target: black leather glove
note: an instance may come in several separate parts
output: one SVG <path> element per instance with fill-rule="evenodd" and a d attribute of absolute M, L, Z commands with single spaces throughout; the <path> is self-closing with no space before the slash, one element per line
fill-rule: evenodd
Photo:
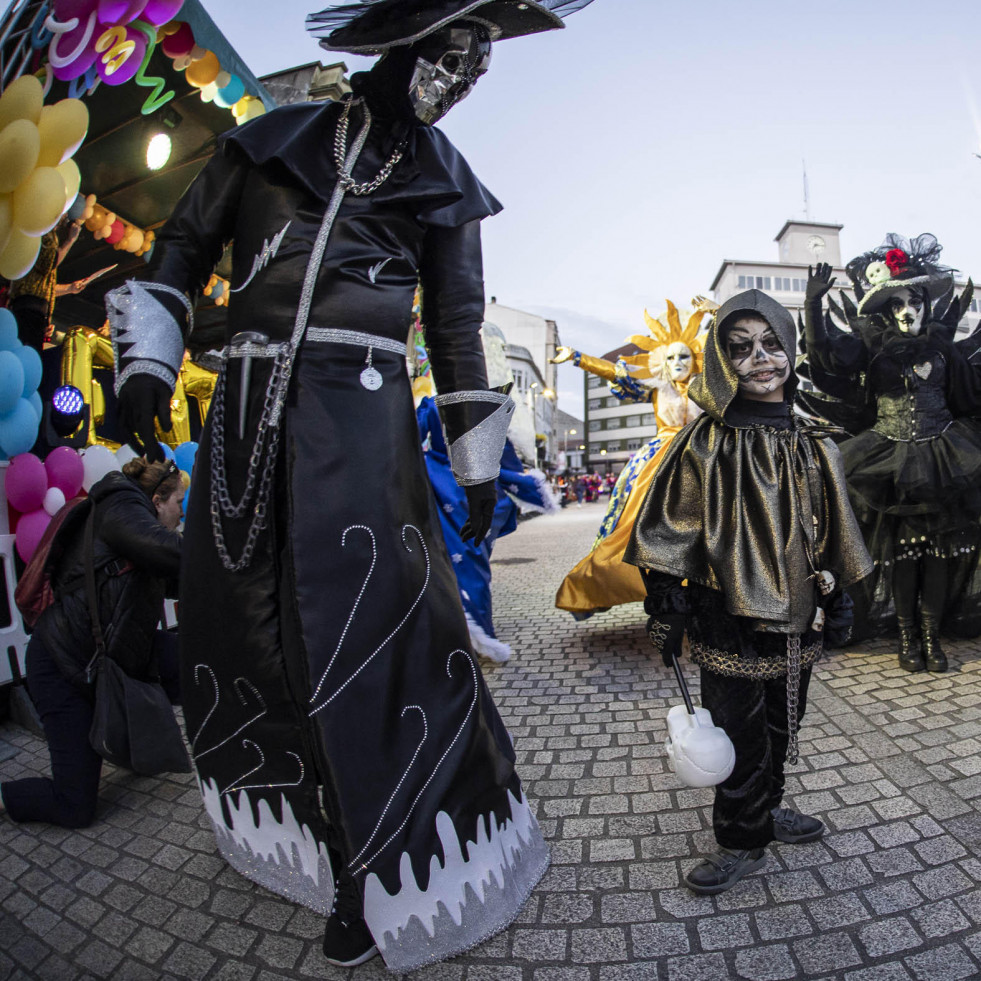
<path fill-rule="evenodd" d="M 665 666 L 671 669 L 675 658 L 681 657 L 682 641 L 685 631 L 685 615 L 675 613 L 665 613 L 649 617 L 647 628 L 648 635 L 655 651 L 660 655 Z"/>
<path fill-rule="evenodd" d="M 169 431 L 172 425 L 170 404 L 172 392 L 168 386 L 160 379 L 148 374 L 134 374 L 123 384 L 118 397 L 118 418 L 131 448 L 150 462 L 163 460 L 164 456 L 156 438 L 153 419 L 159 420 L 162 431 Z"/>
<path fill-rule="evenodd" d="M 819 263 L 812 269 L 809 265 L 809 271 L 805 294 L 805 302 L 809 302 L 822 299 L 832 288 L 837 278 L 832 275 L 832 266 L 827 263 Z"/>
<path fill-rule="evenodd" d="M 497 501 L 497 484 L 496 479 L 463 488 L 467 498 L 469 515 L 461 530 L 461 539 L 466 540 L 473 537 L 474 546 L 479 546 L 490 530 L 492 523 Z"/>

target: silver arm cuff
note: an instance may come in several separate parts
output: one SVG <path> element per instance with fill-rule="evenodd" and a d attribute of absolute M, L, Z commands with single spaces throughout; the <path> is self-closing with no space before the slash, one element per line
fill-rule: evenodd
<path fill-rule="evenodd" d="M 507 395 L 491 391 L 468 391 L 437 396 L 435 402 L 438 407 L 469 401 L 478 401 L 496 403 L 498 407 L 487 417 L 452 443 L 446 438 L 452 473 L 460 486 L 470 486 L 496 479 L 500 472 L 500 458 L 504 449 L 507 432 L 515 406 L 511 398 Z"/>
<path fill-rule="evenodd" d="M 172 287 L 157 283 L 129 280 L 126 284 L 107 293 L 105 299 L 114 351 L 116 380 L 114 385 L 117 396 L 124 382 L 134 374 L 151 374 L 173 387 L 183 360 L 184 338 L 178 323 L 162 304 L 151 295 L 150 291 L 164 292 L 179 299 L 187 309 L 189 325 L 193 328 L 192 306 L 185 295 Z"/>

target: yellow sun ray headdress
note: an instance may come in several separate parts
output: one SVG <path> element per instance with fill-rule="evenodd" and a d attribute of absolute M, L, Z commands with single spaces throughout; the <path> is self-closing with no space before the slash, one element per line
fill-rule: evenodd
<path fill-rule="evenodd" d="M 651 336 L 631 335 L 626 341 L 640 348 L 646 353 L 623 357 L 622 361 L 636 368 L 630 376 L 638 380 L 660 376 L 667 350 L 672 343 L 681 342 L 691 350 L 693 355 L 692 375 L 703 371 L 703 355 L 705 332 L 701 331 L 701 323 L 714 305 L 700 299 L 691 311 L 684 311 L 686 322 L 682 325 L 682 315 L 670 300 L 666 300 L 667 309 L 662 318 L 654 318 L 645 310 L 644 317 Z"/>

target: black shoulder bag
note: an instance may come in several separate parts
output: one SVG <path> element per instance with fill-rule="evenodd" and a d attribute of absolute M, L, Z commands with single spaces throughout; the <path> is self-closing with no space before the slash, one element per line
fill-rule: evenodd
<path fill-rule="evenodd" d="M 90 744 L 101 757 L 112 764 L 149 776 L 165 772 L 190 772 L 191 765 L 174 712 L 161 684 L 133 679 L 108 655 L 99 615 L 94 562 L 94 505 L 90 511 L 84 531 L 85 565 L 85 584 L 96 651 L 87 668 L 87 678 L 95 677 L 95 695 L 94 715 L 89 735 Z"/>

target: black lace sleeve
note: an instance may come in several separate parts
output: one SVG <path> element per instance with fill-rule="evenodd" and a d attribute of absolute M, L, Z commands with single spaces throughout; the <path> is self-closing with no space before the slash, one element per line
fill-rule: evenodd
<path fill-rule="evenodd" d="M 651 569 L 640 568 L 647 594 L 644 604 L 645 612 L 650 616 L 660 616 L 666 614 L 678 614 L 687 615 L 689 611 L 688 596 L 680 578 Z"/>

